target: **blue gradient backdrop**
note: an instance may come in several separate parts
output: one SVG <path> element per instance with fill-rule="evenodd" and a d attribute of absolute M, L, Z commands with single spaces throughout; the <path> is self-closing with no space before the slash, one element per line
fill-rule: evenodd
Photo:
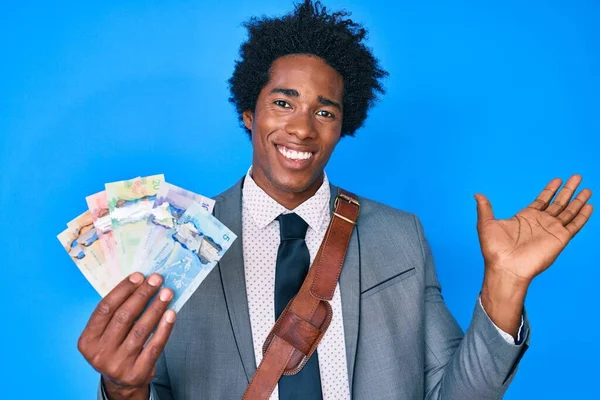
<path fill-rule="evenodd" d="M 252 15 L 278 15 L 290 9 L 290 2 L 204 2 L 175 1 L 57 2 L 5 2 L 0 8 L 0 191 L 3 297 L 6 310 L 0 322 L 3 384 L 0 398 L 92 399 L 98 376 L 76 351 L 76 341 L 98 297 L 54 238 L 67 222 L 85 209 L 84 197 L 103 188 L 103 182 L 162 172 L 172 183 L 212 196 L 234 183 L 246 171 L 251 159 L 251 145 L 237 123 L 226 84 L 245 33 L 240 23 Z M 385 95 L 356 137 L 342 140 L 327 169 L 332 181 L 360 194 L 419 214 L 432 244 L 447 303 L 463 328 L 467 328 L 481 282 L 483 268 L 475 227 L 475 191 L 489 195 L 498 217 L 508 217 L 529 203 L 552 177 L 581 173 L 587 186 L 600 192 L 600 98 L 599 3 L 595 1 L 506 1 L 494 6 L 477 1 L 327 1 L 332 8 L 345 7 L 370 29 L 369 44 L 390 74 Z M 597 305 L 599 215 L 595 215 L 551 269 L 534 281 L 526 301 L 532 325 L 532 343 L 506 399 L 544 398 L 549 399 L 595 397 L 600 347 Z"/>

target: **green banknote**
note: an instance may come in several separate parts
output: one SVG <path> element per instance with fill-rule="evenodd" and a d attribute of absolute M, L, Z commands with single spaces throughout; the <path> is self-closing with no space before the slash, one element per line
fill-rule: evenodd
<path fill-rule="evenodd" d="M 147 220 L 154 203 L 155 198 L 160 186 L 164 181 L 164 176 L 160 174 L 144 177 L 138 177 L 133 179 L 109 183 L 105 185 L 113 233 L 117 245 L 116 252 L 119 265 L 123 276 L 132 272 L 137 247 L 147 227 Z"/>

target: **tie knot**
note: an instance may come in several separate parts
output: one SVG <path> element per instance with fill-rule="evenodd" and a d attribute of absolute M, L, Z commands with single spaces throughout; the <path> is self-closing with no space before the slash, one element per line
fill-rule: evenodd
<path fill-rule="evenodd" d="M 308 227 L 308 225 L 301 217 L 294 213 L 290 213 L 288 214 L 282 214 L 277 217 L 280 225 L 280 233 L 282 241 L 294 239 L 305 239 L 306 234 Z"/>

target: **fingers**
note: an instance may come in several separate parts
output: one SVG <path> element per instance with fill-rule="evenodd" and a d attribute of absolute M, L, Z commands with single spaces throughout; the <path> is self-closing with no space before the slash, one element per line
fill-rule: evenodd
<path fill-rule="evenodd" d="M 169 289 L 163 290 L 156 300 L 148 306 L 149 301 L 154 297 L 162 282 L 162 276 L 153 273 L 146 281 L 140 272 L 130 275 L 129 283 L 125 279 L 102 300 L 84 333 L 81 338 L 86 337 L 85 332 L 90 331 L 97 335 L 93 340 L 80 339 L 79 350 L 92 366 L 104 376 L 117 383 L 119 388 L 129 393 L 147 387 L 158 356 L 153 358 L 155 352 L 161 353 L 174 324 L 174 312 L 164 312 L 173 295 Z M 158 322 L 157 340 L 150 340 L 151 346 L 146 357 L 150 363 L 137 362 L 146 341 Z M 146 307 L 146 310 L 134 326 L 135 321 Z M 127 347 L 136 351 L 128 351 Z M 122 342 L 127 338 L 127 343 Z M 161 317 L 164 322 L 160 323 Z"/>
<path fill-rule="evenodd" d="M 571 238 L 575 236 L 581 229 L 589 219 L 593 211 L 593 207 L 591 204 L 587 204 L 582 207 L 580 212 L 575 216 L 571 222 L 567 224 L 565 228 L 570 232 Z"/>
<path fill-rule="evenodd" d="M 571 201 L 565 209 L 556 216 L 561 222 L 564 227 L 571 222 L 580 212 L 590 198 L 592 194 L 591 190 L 586 188 L 581 191 L 576 197 L 573 201 Z"/>
<path fill-rule="evenodd" d="M 542 211 L 546 209 L 551 200 L 560 186 L 563 181 L 559 178 L 555 178 L 549 183 L 532 203 L 527 207 Z"/>
<path fill-rule="evenodd" d="M 162 288 L 158 295 L 134 325 L 123 343 L 124 349 L 128 352 L 138 354 L 141 350 L 151 333 L 158 323 L 163 315 L 169 303 L 173 297 L 173 293 L 170 289 Z"/>
<path fill-rule="evenodd" d="M 475 194 L 475 198 L 477 202 L 477 211 L 478 219 L 477 223 L 479 227 L 486 222 L 490 220 L 495 220 L 492 207 L 489 201 L 484 195 L 480 194 Z"/>
<path fill-rule="evenodd" d="M 563 187 L 558 193 L 552 204 L 549 205 L 545 211 L 549 214 L 556 217 L 566 208 L 570 201 L 577 188 L 581 182 L 582 178 L 580 175 L 577 174 L 570 177 Z"/>
<path fill-rule="evenodd" d="M 172 331 L 176 316 L 175 312 L 172 310 L 167 310 L 164 314 L 155 333 L 146 345 L 137 359 L 135 364 L 135 368 L 146 369 L 150 366 L 154 366 L 161 354 Z"/>
<path fill-rule="evenodd" d="M 574 194 L 583 179 L 580 175 L 576 174 L 569 178 L 552 203 L 542 210 L 558 219 L 562 224 L 569 231 L 571 238 L 575 236 L 588 221 L 593 210 L 592 206 L 586 203 L 591 197 L 592 193 L 589 189 L 585 188 L 571 201 Z M 554 183 L 558 180 L 553 180 L 547 187 L 549 193 L 554 188 Z"/>
<path fill-rule="evenodd" d="M 153 273 L 144 283 L 140 285 L 118 309 L 114 313 L 113 317 L 104 331 L 103 336 L 106 340 L 119 346 L 123 341 L 129 332 L 134 322 L 142 312 L 150 300 L 158 290 L 162 282 L 162 276 Z"/>
<path fill-rule="evenodd" d="M 130 297 L 144 280 L 144 276 L 140 273 L 134 273 L 123 280 L 102 299 L 92 314 L 88 322 L 80 340 L 93 340 L 101 336 L 110 322 L 117 309 Z"/>

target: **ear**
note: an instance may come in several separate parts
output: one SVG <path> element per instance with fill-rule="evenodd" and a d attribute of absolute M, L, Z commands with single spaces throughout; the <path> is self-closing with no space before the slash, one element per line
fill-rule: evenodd
<path fill-rule="evenodd" d="M 245 110 L 242 115 L 244 124 L 248 130 L 252 131 L 253 119 L 253 114 L 251 110 Z"/>

